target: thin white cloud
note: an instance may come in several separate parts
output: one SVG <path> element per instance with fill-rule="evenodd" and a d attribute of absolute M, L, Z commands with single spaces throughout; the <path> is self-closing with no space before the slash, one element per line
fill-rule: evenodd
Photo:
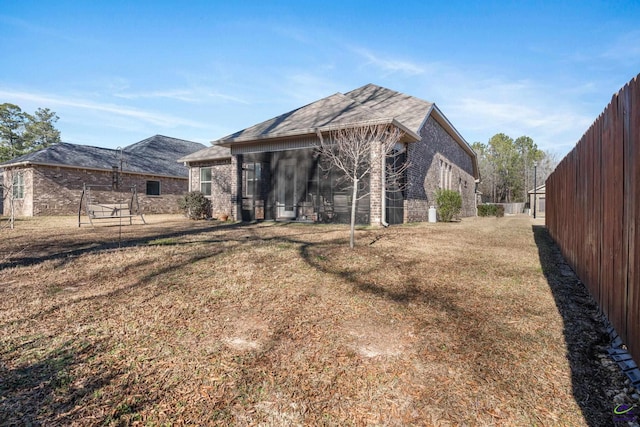
<path fill-rule="evenodd" d="M 73 37 L 55 28 L 37 25 L 32 22 L 11 16 L 4 15 L 0 15 L 0 23 L 24 31 L 48 38 L 53 38 L 73 43 L 84 43 L 87 41 L 86 37 L 81 38 Z"/>
<path fill-rule="evenodd" d="M 286 96 L 286 98 L 291 99 L 300 106 L 328 96 L 337 92 L 337 83 L 320 75 L 306 72 L 298 72 L 292 71 L 290 74 L 286 75 L 284 80 L 276 90 Z"/>
<path fill-rule="evenodd" d="M 564 87 L 559 91 L 542 83 L 527 79 L 511 79 L 495 76 L 484 78 L 478 75 L 467 75 L 460 73 L 443 74 L 439 73 L 433 77 L 430 89 L 438 92 L 436 103 L 443 107 L 443 111 L 469 141 L 485 142 L 496 133 L 503 132 L 515 138 L 524 135 L 531 136 L 540 148 L 562 154 L 575 144 L 595 119 L 598 113 L 588 112 L 581 100 L 585 93 L 589 94 L 594 90 L 591 84 L 576 82 L 575 87 Z"/>
<path fill-rule="evenodd" d="M 238 97 L 237 97 L 205 89 L 200 90 L 180 89 L 173 90 L 156 91 L 144 92 L 120 92 L 114 93 L 114 96 L 123 99 L 148 99 L 161 98 L 179 101 L 189 103 L 201 103 L 205 102 L 209 99 L 217 99 L 242 104 L 248 104 L 250 103 Z"/>
<path fill-rule="evenodd" d="M 366 49 L 360 48 L 351 48 L 352 51 L 367 61 L 367 65 L 372 65 L 382 70 L 387 73 L 401 73 L 409 75 L 418 75 L 426 73 L 427 70 L 421 65 L 413 62 L 391 58 L 383 58 L 380 54 L 376 54 Z"/>
<path fill-rule="evenodd" d="M 518 103 L 493 102 L 480 99 L 466 98 L 453 105 L 459 113 L 473 116 L 481 123 L 504 124 L 517 125 L 524 129 L 545 129 L 560 132 L 570 131 L 576 128 L 583 129 L 590 125 L 592 119 L 580 115 L 574 112 L 550 108 L 541 105 L 537 107 Z"/>
<path fill-rule="evenodd" d="M 622 35 L 617 38 L 602 55 L 604 59 L 610 59 L 626 63 L 637 63 L 640 59 L 640 30 L 635 30 Z"/>
<path fill-rule="evenodd" d="M 63 97 L 63 96 L 25 92 L 6 90 L 0 89 L 0 98 L 9 99 L 18 104 L 22 101 L 35 103 L 39 105 L 44 105 L 50 108 L 55 108 L 59 106 L 83 110 L 89 110 L 138 120 L 158 126 L 166 127 L 189 126 L 199 128 L 207 128 L 203 124 L 187 119 L 180 118 L 176 116 L 142 110 L 120 105 L 108 103 L 100 103 L 83 99 Z"/>

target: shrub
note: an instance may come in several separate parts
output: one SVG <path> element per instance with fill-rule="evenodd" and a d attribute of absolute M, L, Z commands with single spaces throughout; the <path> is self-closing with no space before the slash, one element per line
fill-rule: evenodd
<path fill-rule="evenodd" d="M 204 219 L 209 216 L 210 208 L 210 200 L 206 198 L 202 192 L 197 191 L 193 191 L 188 193 L 178 201 L 179 206 L 180 208 L 188 218 L 195 219 Z"/>
<path fill-rule="evenodd" d="M 504 216 L 504 205 L 488 204 L 478 205 L 478 216 L 483 217 L 493 216 L 500 217 Z"/>
<path fill-rule="evenodd" d="M 477 210 L 478 216 L 483 217 L 496 216 L 496 205 L 484 204 L 477 206 Z"/>
<path fill-rule="evenodd" d="M 440 221 L 449 222 L 459 215 L 462 205 L 462 197 L 458 192 L 451 190 L 437 190 L 436 195 L 436 201 L 438 214 Z"/>

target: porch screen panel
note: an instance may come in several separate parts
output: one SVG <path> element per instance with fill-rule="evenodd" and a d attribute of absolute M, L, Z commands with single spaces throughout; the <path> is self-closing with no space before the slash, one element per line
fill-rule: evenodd
<path fill-rule="evenodd" d="M 286 210 L 293 210 L 295 203 L 295 165 L 291 164 L 284 165 L 284 177 L 285 181 L 283 194 L 285 207 Z"/>
<path fill-rule="evenodd" d="M 261 162 L 248 162 L 243 164 L 242 171 L 242 216 L 243 220 L 265 219 L 264 205 L 262 197 L 262 180 L 263 168 Z"/>
<path fill-rule="evenodd" d="M 404 190 L 406 186 L 406 177 L 403 175 L 398 176 L 398 172 L 402 167 L 406 160 L 406 153 L 402 152 L 388 157 L 386 161 L 387 177 L 385 196 L 386 211 L 385 212 L 387 224 L 400 224 L 404 222 Z"/>

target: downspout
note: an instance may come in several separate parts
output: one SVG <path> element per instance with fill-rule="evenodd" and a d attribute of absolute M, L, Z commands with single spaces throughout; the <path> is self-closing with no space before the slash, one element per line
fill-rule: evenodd
<path fill-rule="evenodd" d="M 475 179 L 474 181 L 475 185 L 474 192 L 474 198 L 475 216 L 478 216 L 478 190 L 481 179 Z"/>
<path fill-rule="evenodd" d="M 381 225 L 384 227 L 388 227 L 389 225 L 386 221 L 386 153 L 382 152 L 381 155 Z M 381 151 L 383 151 L 381 146 Z"/>

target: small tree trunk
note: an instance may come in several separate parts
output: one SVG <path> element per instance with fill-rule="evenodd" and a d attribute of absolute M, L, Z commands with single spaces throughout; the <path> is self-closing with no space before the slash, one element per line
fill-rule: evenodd
<path fill-rule="evenodd" d="M 350 234 L 350 248 L 353 249 L 355 240 L 355 226 L 356 216 L 357 198 L 358 180 L 357 176 L 353 176 L 353 187 L 352 196 L 351 211 Z"/>
<path fill-rule="evenodd" d="M 13 194 L 11 194 L 10 197 L 10 229 L 14 229 L 15 211 Z M 13 191 L 13 188 L 10 190 Z"/>

